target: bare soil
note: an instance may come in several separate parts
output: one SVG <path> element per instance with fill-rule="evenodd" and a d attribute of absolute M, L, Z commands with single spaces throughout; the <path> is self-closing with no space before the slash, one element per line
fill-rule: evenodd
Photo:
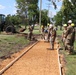
<path fill-rule="evenodd" d="M 59 70 L 58 57 L 57 50 L 49 50 L 48 48 L 50 48 L 50 44 L 46 42 L 40 41 L 42 42 L 40 42 L 36 45 L 27 53 L 14 64 L 5 72 L 3 72 L 5 73 L 1 75 L 61 75 L 59 74 Z M 11 58 L 9 58 L 1 62 L 0 66 L 0 70 L 1 69 L 6 66 L 9 62 L 13 60 L 18 56 L 25 50 L 27 49 L 25 47 L 25 49 L 20 51 L 20 52 L 17 53 L 12 55 Z M 55 43 L 55 49 L 56 49 L 57 45 Z"/>

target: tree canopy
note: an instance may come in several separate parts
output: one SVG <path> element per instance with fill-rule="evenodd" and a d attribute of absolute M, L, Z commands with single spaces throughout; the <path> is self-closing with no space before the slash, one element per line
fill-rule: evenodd
<path fill-rule="evenodd" d="M 36 17 L 38 10 L 38 0 L 16 0 L 17 4 L 17 12 L 19 16 L 22 16 L 20 17 L 24 19 L 25 22 L 25 19 L 28 19 L 30 24 L 32 21 L 34 23 L 36 19 Z"/>
<path fill-rule="evenodd" d="M 76 15 L 75 17 L 76 13 L 76 1 L 74 0 L 63 0 L 62 5 L 60 10 L 56 15 L 54 18 L 55 19 L 55 23 L 58 25 L 60 25 L 60 23 L 62 23 L 61 26 L 63 23 L 67 23 L 69 21 L 67 20 L 72 20 L 74 24 L 75 23 L 76 25 Z M 59 16 L 60 15 L 62 16 Z"/>
<path fill-rule="evenodd" d="M 48 12 L 47 10 L 42 10 L 41 12 L 42 14 L 41 23 L 46 26 L 48 22 L 49 24 L 50 22 L 50 18 L 47 16 Z"/>

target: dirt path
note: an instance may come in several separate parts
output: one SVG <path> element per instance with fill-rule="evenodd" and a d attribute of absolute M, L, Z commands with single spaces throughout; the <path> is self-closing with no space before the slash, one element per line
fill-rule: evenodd
<path fill-rule="evenodd" d="M 59 72 L 58 57 L 57 50 L 48 50 L 47 48 L 51 47 L 50 46 L 50 44 L 42 41 L 43 42 L 40 42 L 36 45 L 27 53 L 11 67 L 5 72 L 3 72 L 5 73 L 1 75 L 60 75 Z"/>

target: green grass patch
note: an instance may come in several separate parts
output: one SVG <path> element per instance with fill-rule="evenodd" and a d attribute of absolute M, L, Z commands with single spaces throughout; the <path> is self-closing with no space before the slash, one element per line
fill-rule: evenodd
<path fill-rule="evenodd" d="M 35 31 L 36 30 L 39 30 L 40 28 L 39 24 L 38 26 L 34 26 Z"/>
<path fill-rule="evenodd" d="M 39 26 L 35 26 L 33 32 L 33 34 L 40 34 L 39 30 Z M 28 26 L 27 29 L 22 33 L 29 33 Z"/>
<path fill-rule="evenodd" d="M 57 35 L 62 35 L 63 30 L 57 30 Z"/>
<path fill-rule="evenodd" d="M 34 28 L 33 33 L 34 34 L 40 34 L 39 30 L 35 30 Z M 26 30 L 22 33 L 29 33 L 29 30 Z"/>
<path fill-rule="evenodd" d="M 61 54 L 65 54 L 64 55 L 66 62 L 65 67 L 66 65 L 66 74 L 64 75 L 76 75 L 76 70 L 75 72 L 76 66 L 76 46 L 75 48 L 76 44 L 76 40 L 75 42 L 75 46 L 73 47 L 75 47 L 74 52 L 75 53 L 71 55 L 67 55 L 67 52 L 63 50 L 60 51 Z"/>
<path fill-rule="evenodd" d="M 64 54 L 67 55 L 65 57 L 67 62 L 66 66 L 67 70 L 66 75 L 76 75 L 76 70 L 75 72 L 76 66 L 76 40 L 74 46 L 75 47 L 74 52 L 74 54 L 72 55 L 68 55 Z"/>
<path fill-rule="evenodd" d="M 0 35 L 0 57 L 5 56 L 12 53 L 17 52 L 26 46 L 29 42 L 29 40 L 25 39 L 25 37 L 24 36 L 10 35 Z"/>
<path fill-rule="evenodd" d="M 66 62 L 66 75 L 76 75 L 76 70 L 75 72 L 76 66 L 76 42 L 75 40 L 74 47 L 74 54 L 71 55 L 67 55 L 67 52 L 64 50 L 60 50 L 60 53 L 63 54 L 64 54 Z M 59 41 L 60 44 L 62 48 L 63 46 L 63 44 L 60 38 L 59 39 L 58 37 Z M 63 34 L 62 33 L 62 31 L 58 30 L 57 33 L 59 35 Z M 64 49 L 65 48 L 63 48 L 63 49 Z"/>

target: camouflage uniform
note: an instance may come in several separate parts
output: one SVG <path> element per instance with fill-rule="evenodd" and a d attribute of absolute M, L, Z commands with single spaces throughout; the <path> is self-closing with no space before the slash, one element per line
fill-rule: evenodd
<path fill-rule="evenodd" d="M 65 41 L 67 49 L 68 49 L 69 53 L 73 52 L 72 47 L 72 38 L 73 32 L 73 28 L 70 24 L 67 28 L 67 31 L 65 35 L 66 41 Z"/>
<path fill-rule="evenodd" d="M 56 37 L 56 31 L 53 27 L 50 32 L 50 40 L 52 51 L 54 48 L 54 44 Z"/>
<path fill-rule="evenodd" d="M 44 31 L 44 29 L 45 31 L 44 26 L 41 27 L 42 39 L 45 39 L 45 36 Z"/>
<path fill-rule="evenodd" d="M 29 30 L 29 34 L 28 37 L 30 41 L 32 39 L 33 31 L 32 27 L 30 25 Z"/>
<path fill-rule="evenodd" d="M 72 37 L 72 50 L 74 50 L 74 46 L 75 36 L 75 28 L 73 26 Z"/>
<path fill-rule="evenodd" d="M 65 40 L 65 34 L 66 36 L 67 29 L 64 29 L 63 33 L 62 34 L 62 39 L 65 50 L 67 49 L 65 42 L 66 38 Z"/>
<path fill-rule="evenodd" d="M 50 33 L 51 29 L 49 27 L 48 29 L 48 33 L 47 38 L 49 43 L 50 36 L 51 34 Z"/>

